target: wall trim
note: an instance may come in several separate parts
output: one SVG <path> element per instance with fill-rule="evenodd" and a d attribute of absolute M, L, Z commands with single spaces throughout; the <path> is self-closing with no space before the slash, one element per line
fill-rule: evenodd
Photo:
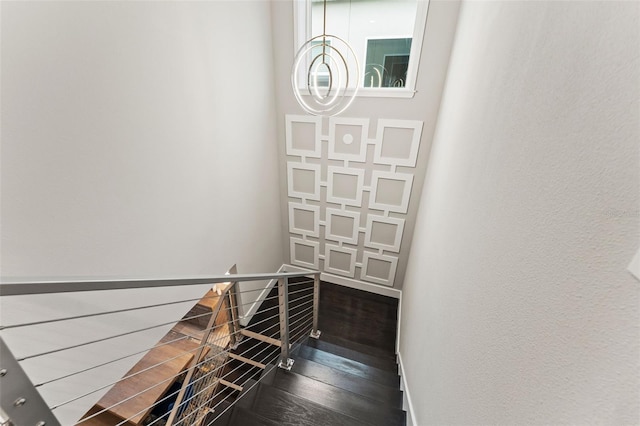
<path fill-rule="evenodd" d="M 403 408 L 407 413 L 407 426 L 419 426 L 415 418 L 414 413 L 412 401 L 410 393 L 406 379 L 406 375 L 401 354 L 398 350 L 397 355 L 398 361 L 400 368 L 401 385 L 401 389 L 403 392 Z"/>
<path fill-rule="evenodd" d="M 321 280 L 351 288 L 366 291 L 372 293 L 390 297 L 400 299 L 401 295 L 401 290 L 356 280 L 349 278 L 321 272 Z M 304 271 L 314 272 L 314 271 L 296 266 L 286 264 L 282 266 L 287 268 L 282 272 L 306 272 Z"/>

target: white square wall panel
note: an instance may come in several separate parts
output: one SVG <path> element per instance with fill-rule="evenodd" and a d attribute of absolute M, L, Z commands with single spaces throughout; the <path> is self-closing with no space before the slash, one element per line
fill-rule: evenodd
<path fill-rule="evenodd" d="M 344 160 L 360 162 L 366 162 L 368 132 L 369 126 L 369 119 L 344 118 L 340 117 L 331 117 L 329 120 L 329 139 L 328 158 L 334 160 Z"/>
<path fill-rule="evenodd" d="M 353 278 L 355 275 L 355 268 L 357 253 L 356 249 L 338 246 L 329 244 L 325 244 L 325 250 L 324 271 L 335 274 Z"/>
<path fill-rule="evenodd" d="M 361 272 L 361 279 L 364 280 L 388 286 L 393 286 L 397 266 L 398 258 L 393 256 L 381 255 L 364 251 Z"/>
<path fill-rule="evenodd" d="M 365 172 L 363 169 L 329 166 L 327 167 L 327 201 L 331 203 L 343 204 L 358 207 L 362 207 L 362 199 L 364 176 Z"/>
<path fill-rule="evenodd" d="M 317 270 L 319 267 L 319 243 L 314 241 L 307 241 L 296 238 L 290 238 L 290 251 L 291 263 L 294 265 L 300 266 Z"/>
<path fill-rule="evenodd" d="M 320 210 L 319 206 L 289 202 L 288 204 L 289 214 L 289 232 L 296 234 L 305 235 L 313 237 L 319 237 L 319 220 Z"/>
<path fill-rule="evenodd" d="M 371 183 L 371 193 L 369 201 L 369 208 L 406 214 L 408 209 L 413 179 L 413 174 L 373 171 Z"/>
<path fill-rule="evenodd" d="M 374 215 L 368 215 L 367 219 L 365 235 L 365 247 L 376 248 L 391 251 L 399 253 L 402 239 L 405 220 L 396 218 Z"/>
<path fill-rule="evenodd" d="M 379 164 L 385 164 L 395 166 L 415 167 L 420 143 L 423 123 L 420 121 L 379 119 L 378 124 L 374 155 L 374 163 Z"/>
<path fill-rule="evenodd" d="M 316 164 L 293 162 L 287 162 L 287 173 L 288 195 L 290 197 L 307 199 L 320 201 L 320 165 Z"/>
<path fill-rule="evenodd" d="M 360 225 L 360 213 L 351 211 L 327 208 L 325 214 L 325 240 L 329 240 L 347 243 L 357 245 Z"/>
<path fill-rule="evenodd" d="M 318 116 L 306 116 L 286 115 L 285 135 L 286 141 L 286 155 L 317 158 L 321 158 L 321 143 L 322 117 Z"/>

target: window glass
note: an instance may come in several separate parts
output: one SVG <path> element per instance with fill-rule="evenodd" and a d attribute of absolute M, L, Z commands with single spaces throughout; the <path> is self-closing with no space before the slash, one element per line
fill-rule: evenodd
<path fill-rule="evenodd" d="M 328 0 L 326 6 L 326 33 L 342 38 L 350 44 L 354 51 L 360 66 L 360 87 L 382 88 L 391 87 L 405 87 L 407 82 L 407 72 L 410 64 L 412 39 L 416 20 L 417 0 Z M 316 36 L 323 33 L 323 18 L 324 2 L 320 0 L 311 0 L 311 29 L 310 36 Z"/>
<path fill-rule="evenodd" d="M 411 45 L 412 38 L 394 38 L 392 39 L 371 39 L 367 41 L 366 58 L 364 66 L 363 87 L 405 87 L 407 76 Z"/>

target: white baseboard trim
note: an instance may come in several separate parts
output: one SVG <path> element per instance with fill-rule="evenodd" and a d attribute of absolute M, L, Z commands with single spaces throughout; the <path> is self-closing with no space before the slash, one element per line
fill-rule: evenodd
<path fill-rule="evenodd" d="M 417 422 L 414 415 L 414 411 L 411 397 L 407 383 L 405 370 L 403 365 L 401 353 L 398 351 L 397 356 L 400 368 L 401 382 L 401 389 L 403 392 L 403 408 L 407 413 L 407 426 L 418 426 Z"/>
<path fill-rule="evenodd" d="M 365 291 L 372 293 L 400 299 L 401 292 L 400 290 L 375 284 L 360 281 L 352 279 L 322 272 L 321 275 L 321 280 L 335 284 L 347 287 Z M 291 265 L 286 265 L 286 272 L 302 272 L 307 271 L 314 272 L 312 270 Z"/>

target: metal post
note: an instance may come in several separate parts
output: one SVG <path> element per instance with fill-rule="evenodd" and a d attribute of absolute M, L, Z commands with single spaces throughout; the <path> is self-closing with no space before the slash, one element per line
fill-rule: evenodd
<path fill-rule="evenodd" d="M 8 417 L 3 421 L 8 421 L 15 425 L 60 426 L 58 421 L 9 349 L 2 338 L 0 338 L 0 389 L 0 412 L 3 417 Z"/>
<path fill-rule="evenodd" d="M 318 328 L 319 301 L 320 295 L 320 273 L 316 273 L 314 276 L 314 284 L 313 307 L 313 321 L 312 330 L 310 334 L 310 338 L 319 339 L 321 332 Z"/>
<path fill-rule="evenodd" d="M 294 360 L 289 357 L 289 314 L 288 291 L 288 278 L 278 278 L 278 285 L 279 306 L 280 328 L 281 358 L 278 367 L 279 367 L 288 371 L 293 367 Z"/>
<path fill-rule="evenodd" d="M 239 342 L 239 333 L 240 329 L 239 322 L 239 316 L 237 300 L 237 282 L 233 282 L 229 288 L 228 297 L 228 304 L 229 310 L 231 317 L 229 324 L 230 332 L 230 344 L 233 349 L 236 349 Z"/>
<path fill-rule="evenodd" d="M 219 299 L 213 310 L 205 332 L 200 342 L 197 353 L 196 353 L 191 362 L 187 373 L 177 397 L 169 417 L 165 425 L 171 426 L 176 421 L 176 417 L 182 404 L 188 386 L 204 353 L 206 344 L 208 341 L 209 337 L 213 332 L 215 321 L 220 311 L 226 296 L 226 291 Z"/>

